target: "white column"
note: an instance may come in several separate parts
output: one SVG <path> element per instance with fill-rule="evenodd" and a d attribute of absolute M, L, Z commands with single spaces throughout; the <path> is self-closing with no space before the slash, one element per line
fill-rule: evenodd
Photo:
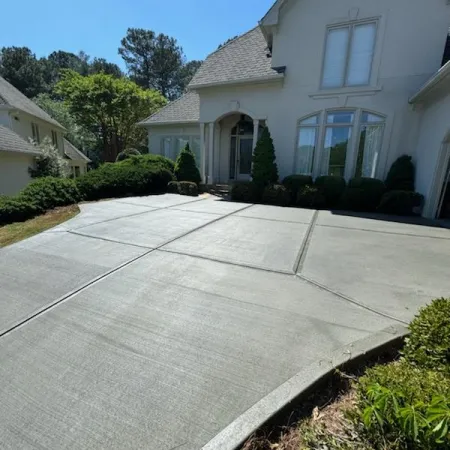
<path fill-rule="evenodd" d="M 212 123 L 209 123 L 209 143 L 208 150 L 209 148 L 208 171 L 208 184 L 210 185 L 214 184 L 214 171 L 213 173 L 214 167 L 214 132 L 215 126 L 214 122 L 210 122 Z"/>
<path fill-rule="evenodd" d="M 200 173 L 202 180 L 202 182 L 206 184 L 206 156 L 205 135 L 205 123 L 200 123 L 200 152 L 201 158 L 200 169 Z"/>
<path fill-rule="evenodd" d="M 258 141 L 259 127 L 259 120 L 254 120 L 253 123 L 254 123 L 253 140 L 253 150 L 255 149 Z"/>

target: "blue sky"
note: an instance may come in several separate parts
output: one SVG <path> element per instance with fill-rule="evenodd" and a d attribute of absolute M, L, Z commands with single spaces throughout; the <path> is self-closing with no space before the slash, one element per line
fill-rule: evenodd
<path fill-rule="evenodd" d="M 137 27 L 149 29 L 175 37 L 182 46 L 188 59 L 203 59 L 221 43 L 230 37 L 240 34 L 255 26 L 272 4 L 274 0 L 76 0 L 12 0 L 2 2 L 2 19 L 0 29 L 0 46 L 28 46 L 38 57 L 45 56 L 55 50 L 63 50 L 76 53 L 81 49 L 93 57 L 103 57 L 124 67 L 122 59 L 117 53 L 120 41 L 125 35 L 128 27 Z"/>

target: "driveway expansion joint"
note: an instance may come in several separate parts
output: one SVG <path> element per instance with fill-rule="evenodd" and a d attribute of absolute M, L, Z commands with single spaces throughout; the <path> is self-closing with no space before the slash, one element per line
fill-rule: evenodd
<path fill-rule="evenodd" d="M 302 270 L 303 266 L 309 247 L 312 237 L 313 232 L 317 222 L 319 214 L 319 210 L 316 210 L 312 218 L 307 231 L 301 247 L 296 261 L 293 270 L 294 274 Z"/>

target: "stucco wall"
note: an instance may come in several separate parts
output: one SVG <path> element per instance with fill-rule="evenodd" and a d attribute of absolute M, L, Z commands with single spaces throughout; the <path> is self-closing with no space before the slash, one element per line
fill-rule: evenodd
<path fill-rule="evenodd" d="M 11 127 L 11 123 L 10 118 L 8 111 L 0 111 L 0 124 L 9 128 Z"/>
<path fill-rule="evenodd" d="M 17 193 L 29 183 L 31 179 L 28 170 L 28 168 L 34 164 L 34 157 L 30 155 L 0 151 L 0 194 L 7 195 L 12 195 Z"/>

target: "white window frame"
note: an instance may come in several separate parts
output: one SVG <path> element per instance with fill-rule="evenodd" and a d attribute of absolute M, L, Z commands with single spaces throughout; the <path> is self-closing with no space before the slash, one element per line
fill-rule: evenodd
<path fill-rule="evenodd" d="M 297 121 L 294 156 L 293 167 L 293 173 L 298 173 L 297 169 L 297 165 L 299 146 L 299 132 L 302 127 L 317 127 L 316 140 L 316 145 L 311 176 L 314 178 L 321 176 L 321 165 L 324 154 L 324 150 L 326 135 L 326 129 L 330 127 L 352 127 L 351 136 L 347 150 L 344 178 L 348 181 L 355 176 L 358 153 L 362 130 L 362 126 L 371 124 L 362 120 L 363 113 L 371 114 L 380 117 L 383 121 L 371 123 L 375 125 L 383 127 L 380 152 L 376 165 L 372 171 L 374 178 L 376 178 L 382 164 L 383 158 L 381 157 L 385 144 L 385 137 L 387 132 L 388 122 L 387 116 L 379 112 L 370 110 L 365 108 L 330 108 L 325 110 L 319 111 L 303 116 Z M 327 124 L 327 115 L 334 112 L 350 112 L 354 114 L 353 124 Z M 314 116 L 318 116 L 318 125 L 299 125 L 304 121 Z"/>
<path fill-rule="evenodd" d="M 316 128 L 315 146 L 312 165 L 311 169 L 311 173 L 304 173 L 301 175 L 312 175 L 315 171 L 315 165 L 317 157 L 317 153 L 319 149 L 319 145 L 321 133 L 322 112 L 317 112 L 304 117 L 298 120 L 297 124 L 296 139 L 296 144 L 294 164 L 294 174 L 300 174 L 298 166 L 298 154 L 300 150 L 299 142 L 300 134 L 302 128 Z M 317 124 L 302 124 L 307 120 L 314 117 L 317 117 Z"/>
<path fill-rule="evenodd" d="M 40 134 L 39 125 L 33 122 L 31 123 L 32 133 L 32 137 L 34 141 L 38 144 L 40 144 Z"/>
<path fill-rule="evenodd" d="M 197 134 L 182 134 L 176 135 L 175 133 L 171 135 L 167 135 L 161 136 L 160 141 L 160 154 L 165 157 L 172 159 L 172 154 L 174 153 L 177 139 L 183 139 L 188 141 L 191 150 L 195 155 L 194 148 L 194 140 L 197 139 L 200 141 L 200 134 L 196 135 Z M 166 155 L 165 148 L 164 144 L 166 139 L 170 139 L 170 155 Z M 175 159 L 176 157 L 179 155 L 175 155 Z M 198 163 L 200 166 L 200 161 Z"/>
<path fill-rule="evenodd" d="M 331 90 L 335 89 L 370 86 L 372 83 L 373 70 L 379 31 L 379 18 L 372 18 L 363 20 L 331 25 L 327 27 L 323 55 L 322 67 L 320 81 L 320 90 Z M 355 27 L 369 24 L 375 24 L 375 36 L 373 46 L 372 60 L 371 61 L 369 72 L 368 82 L 363 84 L 348 84 L 347 81 L 349 69 L 350 57 Z M 343 83 L 338 86 L 324 86 L 324 79 L 327 51 L 327 47 L 330 31 L 345 28 L 349 28 L 349 37 L 347 45 L 345 61 L 345 67 L 343 79 Z"/>

